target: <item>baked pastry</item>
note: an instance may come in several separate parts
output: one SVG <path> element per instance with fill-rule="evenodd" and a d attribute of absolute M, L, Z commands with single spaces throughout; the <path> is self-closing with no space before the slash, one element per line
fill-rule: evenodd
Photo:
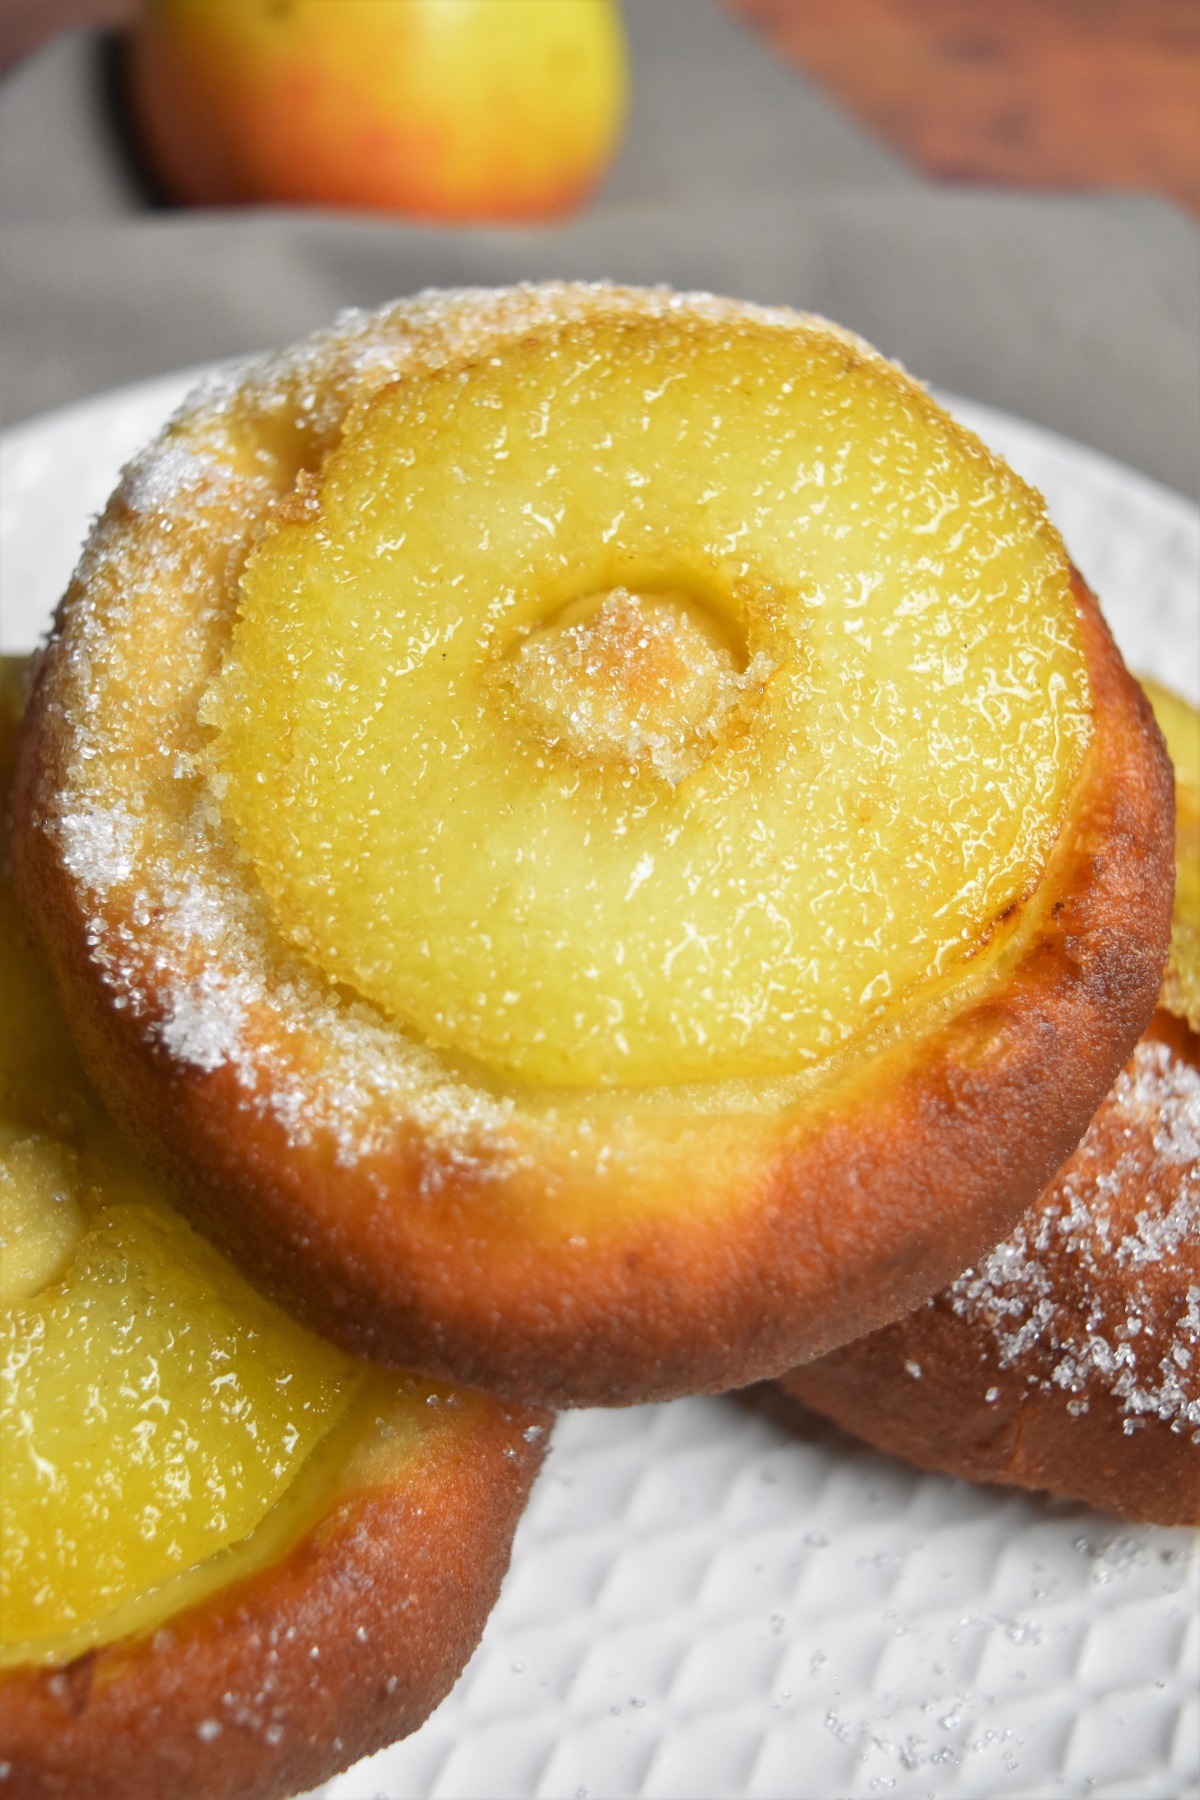
<path fill-rule="evenodd" d="M 1200 788 L 1200 716 L 1187 704 L 1147 683 L 1177 762 L 1179 876 L 1173 937 L 1162 1008 L 1099 1109 L 1080 1146 L 1010 1236 L 909 1317 L 786 1376 L 784 1390 L 867 1441 L 919 1464 L 974 1479 L 1049 1490 L 1130 1519 L 1166 1525 L 1200 1524 L 1200 1040 L 1176 1011 L 1176 997 L 1190 978 L 1180 955 L 1200 937 L 1195 871 L 1195 817 Z"/>
<path fill-rule="evenodd" d="M 430 296 L 362 316 L 199 394 L 125 478 L 93 535 L 38 673 L 23 744 L 15 814 L 17 882 L 65 994 L 84 1057 L 116 1113 L 177 1184 L 193 1219 L 309 1322 L 351 1350 L 510 1394 L 565 1404 L 626 1402 L 745 1384 L 905 1313 L 1004 1233 L 1075 1143 L 1154 1008 L 1170 913 L 1170 774 L 1153 721 L 1036 497 L 902 374 L 849 334 L 801 315 L 662 291 L 554 286 Z"/>
<path fill-rule="evenodd" d="M 547 1438 L 548 1416 L 410 1376 L 368 1368 L 312 1336 L 259 1294 L 176 1215 L 107 1122 L 78 1067 L 47 976 L 20 938 L 7 881 L 0 895 L 0 1367 L 0 1795 L 121 1800 L 134 1793 L 256 1800 L 303 1790 L 418 1725 L 449 1689 L 478 1640 L 508 1560 L 511 1537 Z M 0 662 L 0 713 L 14 712 L 15 664 Z"/>

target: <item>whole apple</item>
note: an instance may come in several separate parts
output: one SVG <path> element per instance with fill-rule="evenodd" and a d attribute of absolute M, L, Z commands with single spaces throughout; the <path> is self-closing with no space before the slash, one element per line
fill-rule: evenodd
<path fill-rule="evenodd" d="M 128 41 L 129 92 L 135 123 L 154 171 L 171 197 L 200 205 L 275 202 L 376 209 L 443 220 L 514 220 L 552 217 L 576 206 L 600 181 L 619 140 L 627 103 L 627 56 L 617 0 L 149 0 Z"/>

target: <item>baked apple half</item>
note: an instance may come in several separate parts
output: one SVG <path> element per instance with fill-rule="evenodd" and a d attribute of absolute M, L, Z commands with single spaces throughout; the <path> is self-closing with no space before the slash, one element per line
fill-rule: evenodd
<path fill-rule="evenodd" d="M 547 1438 L 548 1416 L 421 1378 L 370 1368 L 312 1335 L 266 1299 L 163 1202 L 159 1188 L 113 1131 L 77 1063 L 48 978 L 21 935 L 7 881 L 0 888 L 0 1508 L 0 1794 L 122 1800 L 137 1792 L 215 1800 L 263 1800 L 305 1789 L 420 1724 L 448 1690 L 477 1642 L 508 1561 L 511 1538 Z M 13 713 L 15 665 L 0 676 L 6 713 Z"/>
<path fill-rule="evenodd" d="M 802 315 L 662 291 L 553 287 L 428 296 L 340 326 L 197 397 L 126 477 L 93 535 L 40 667 L 22 752 L 16 811 L 17 881 L 67 998 L 83 1054 L 117 1113 L 180 1187 L 193 1219 L 304 1318 L 350 1350 L 531 1400 L 611 1404 L 733 1386 L 783 1369 L 909 1310 L 1005 1232 L 1075 1143 L 1153 1009 L 1168 939 L 1171 873 L 1171 776 L 1153 720 L 1037 498 L 900 371 L 847 333 Z"/>
<path fill-rule="evenodd" d="M 1133 1520 L 1164 1525 L 1200 1525 L 1200 1042 L 1187 1017 L 1188 998 L 1196 993 L 1194 947 L 1200 940 L 1196 821 L 1200 807 L 1200 714 L 1179 697 L 1146 683 L 1177 769 L 1177 880 L 1171 951 L 1158 1014 L 1102 1104 L 1079 1147 L 1009 1236 L 910 1317 L 791 1373 L 781 1383 L 786 1392 L 882 1449 L 965 1478 L 1050 1490 Z"/>

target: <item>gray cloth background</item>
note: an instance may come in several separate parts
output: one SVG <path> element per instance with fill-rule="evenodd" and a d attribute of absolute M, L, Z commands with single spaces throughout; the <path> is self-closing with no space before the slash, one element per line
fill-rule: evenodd
<path fill-rule="evenodd" d="M 1200 232 L 1179 209 L 1139 196 L 1030 195 L 927 183 L 708 0 L 625 0 L 636 76 L 633 111 L 624 148 L 598 202 L 569 224 L 541 229 L 439 229 L 299 211 L 184 212 L 148 210 L 121 154 L 103 101 L 102 46 L 88 37 L 61 38 L 0 83 L 0 401 L 5 422 L 133 378 L 283 343 L 327 321 L 341 305 L 372 305 L 425 286 L 560 276 L 665 282 L 815 309 L 854 328 L 928 380 L 1036 420 L 1124 460 L 1191 495 L 1200 487 Z"/>

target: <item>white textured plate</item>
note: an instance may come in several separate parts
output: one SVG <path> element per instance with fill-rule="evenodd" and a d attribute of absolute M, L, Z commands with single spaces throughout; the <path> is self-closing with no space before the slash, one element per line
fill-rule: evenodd
<path fill-rule="evenodd" d="M 637 1795 L 663 1800 L 839 1800 L 843 1796 L 1179 1800 L 1200 1794 L 1200 1560 L 1193 1533 L 1125 1528 L 1084 1509 L 919 1473 L 817 1425 L 799 1437 L 737 1400 L 698 1399 L 666 1406 L 565 1415 L 517 1538 L 512 1569 L 482 1644 L 452 1695 L 419 1733 L 327 1785 L 328 1800 L 517 1800 L 619 1800 Z M 984 407 L 955 400 L 952 408 L 1042 490 L 1074 556 L 1097 591 L 1129 662 L 1200 699 L 1200 516 L 1181 498 L 1095 453 Z M 43 632 L 87 528 L 125 460 L 172 410 L 194 377 L 179 376 L 127 388 L 18 427 L 0 440 L 0 648 L 29 649 Z"/>

